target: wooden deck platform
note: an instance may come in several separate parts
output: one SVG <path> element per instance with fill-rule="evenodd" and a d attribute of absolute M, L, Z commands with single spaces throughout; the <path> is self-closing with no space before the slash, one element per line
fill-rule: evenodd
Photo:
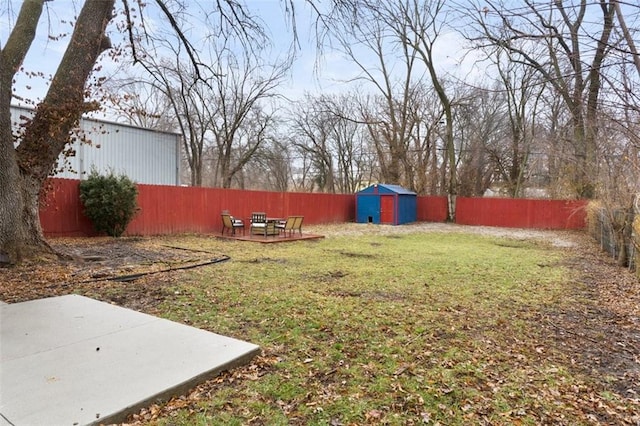
<path fill-rule="evenodd" d="M 325 238 L 321 235 L 308 233 L 299 234 L 295 234 L 291 236 L 275 235 L 270 236 L 254 235 L 250 235 L 248 231 L 244 236 L 241 232 L 234 235 L 229 235 L 226 233 L 223 235 L 216 235 L 217 238 L 251 242 L 267 244 L 280 243 L 292 242 L 306 240 L 315 240 Z"/>

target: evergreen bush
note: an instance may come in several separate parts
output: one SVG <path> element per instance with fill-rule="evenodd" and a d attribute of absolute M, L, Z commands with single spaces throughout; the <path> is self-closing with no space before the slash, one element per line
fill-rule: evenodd
<path fill-rule="evenodd" d="M 92 222 L 97 232 L 105 232 L 108 236 L 119 237 L 124 233 L 127 226 L 138 211 L 137 200 L 137 186 L 125 175 L 115 175 L 112 170 L 106 175 L 100 175 L 94 168 L 86 180 L 80 182 L 80 198 L 84 206 L 84 213 Z"/>

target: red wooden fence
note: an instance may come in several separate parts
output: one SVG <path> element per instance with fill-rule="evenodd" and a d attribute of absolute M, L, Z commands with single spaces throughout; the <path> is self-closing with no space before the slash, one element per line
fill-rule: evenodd
<path fill-rule="evenodd" d="M 46 236 L 86 236 L 95 234 L 92 223 L 82 212 L 82 207 L 79 196 L 79 180 L 59 179 L 48 179 L 46 195 L 41 201 L 40 216 L 41 225 Z"/>
<path fill-rule="evenodd" d="M 529 199 L 481 198 L 472 198 L 458 197 L 456 209 L 456 223 L 466 225 L 479 225 L 524 228 L 557 229 L 584 229 L 586 222 L 586 201 L 580 200 L 551 200 Z"/>
<path fill-rule="evenodd" d="M 153 235 L 195 232 L 202 233 L 220 232 L 221 226 L 221 210 L 227 210 L 236 217 L 248 218 L 253 211 L 263 211 L 274 217 L 285 217 L 289 215 L 305 215 L 304 224 L 311 224 L 342 222 L 350 222 L 355 220 L 355 196 L 350 194 L 283 193 L 277 192 L 235 190 L 228 189 L 146 185 L 138 184 L 138 203 L 140 211 L 129 225 L 126 232 L 127 235 Z M 91 223 L 82 213 L 82 205 L 79 198 L 79 181 L 66 179 L 50 179 L 50 190 L 45 198 L 40 214 L 41 223 L 46 236 L 90 236 L 95 234 Z"/>
<path fill-rule="evenodd" d="M 417 221 L 436 222 L 443 222 L 447 220 L 447 197 L 441 196 L 417 196 Z"/>
<path fill-rule="evenodd" d="M 141 210 L 127 228 L 126 235 L 152 235 L 186 233 L 192 232 L 201 233 L 219 232 L 221 227 L 220 211 L 225 210 L 236 216 L 246 218 L 254 211 L 265 211 L 269 216 L 284 217 L 291 215 L 305 215 L 305 224 L 354 222 L 355 218 L 355 194 L 332 194 L 250 191 L 226 189 L 146 185 L 138 185 L 139 192 L 138 201 Z M 457 202 L 456 220 L 458 224 L 551 229 L 581 229 L 585 227 L 585 202 L 579 201 L 486 198 L 459 198 Z M 44 200 L 40 213 L 41 223 L 46 236 L 88 236 L 95 235 L 91 222 L 82 214 L 82 206 L 79 199 L 79 180 L 50 179 L 50 190 Z M 421 196 L 417 200 L 417 221 L 442 222 L 447 218 L 447 197 Z"/>

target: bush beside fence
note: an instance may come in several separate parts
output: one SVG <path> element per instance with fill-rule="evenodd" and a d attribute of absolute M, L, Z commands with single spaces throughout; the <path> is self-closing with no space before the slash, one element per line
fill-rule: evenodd
<path fill-rule="evenodd" d="M 153 235 L 191 233 L 220 233 L 221 225 L 220 213 L 225 210 L 238 217 L 248 218 L 253 211 L 265 211 L 269 216 L 285 217 L 289 215 L 304 215 L 304 224 L 343 223 L 355 221 L 355 194 L 334 194 L 250 191 L 231 189 L 144 185 L 138 185 L 138 203 L 140 210 L 129 225 L 124 235 Z M 583 229 L 585 225 L 585 201 L 508 199 L 494 198 L 459 198 L 456 214 L 458 224 L 549 229 Z M 40 213 L 41 223 L 46 236 L 96 236 L 91 223 L 83 214 L 78 192 L 79 180 L 51 179 L 48 185 L 49 190 L 44 198 Z M 447 218 L 447 198 L 436 196 L 418 196 L 417 201 L 417 221 L 444 222 Z"/>

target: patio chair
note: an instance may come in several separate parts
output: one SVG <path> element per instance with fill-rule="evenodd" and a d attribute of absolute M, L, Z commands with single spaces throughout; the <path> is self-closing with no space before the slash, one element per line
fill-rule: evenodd
<path fill-rule="evenodd" d="M 301 235 L 302 235 L 302 231 L 301 231 L 303 219 L 304 219 L 304 216 L 295 216 L 296 220 L 292 228 L 292 229 L 294 233 L 297 229 L 299 233 Z"/>
<path fill-rule="evenodd" d="M 287 232 L 289 237 L 293 236 L 294 226 L 297 220 L 297 216 L 289 216 L 286 220 L 279 223 L 275 225 L 278 230 L 280 234 L 284 234 L 285 238 L 287 236 Z"/>
<path fill-rule="evenodd" d="M 250 231 L 250 235 L 257 234 L 267 236 L 267 226 L 266 213 L 262 212 L 253 212 L 251 216 Z"/>
<path fill-rule="evenodd" d="M 226 213 L 221 214 L 223 226 L 221 234 L 224 235 L 225 230 L 229 230 L 228 231 L 231 235 L 235 235 L 236 229 L 241 229 L 244 236 L 245 229 L 244 222 L 239 219 L 234 219 L 230 214 Z"/>
<path fill-rule="evenodd" d="M 239 219 L 230 214 L 229 210 L 224 210 L 223 209 L 222 214 L 226 214 L 230 216 L 233 223 L 241 224 L 245 224 L 244 223 L 242 219 Z"/>

